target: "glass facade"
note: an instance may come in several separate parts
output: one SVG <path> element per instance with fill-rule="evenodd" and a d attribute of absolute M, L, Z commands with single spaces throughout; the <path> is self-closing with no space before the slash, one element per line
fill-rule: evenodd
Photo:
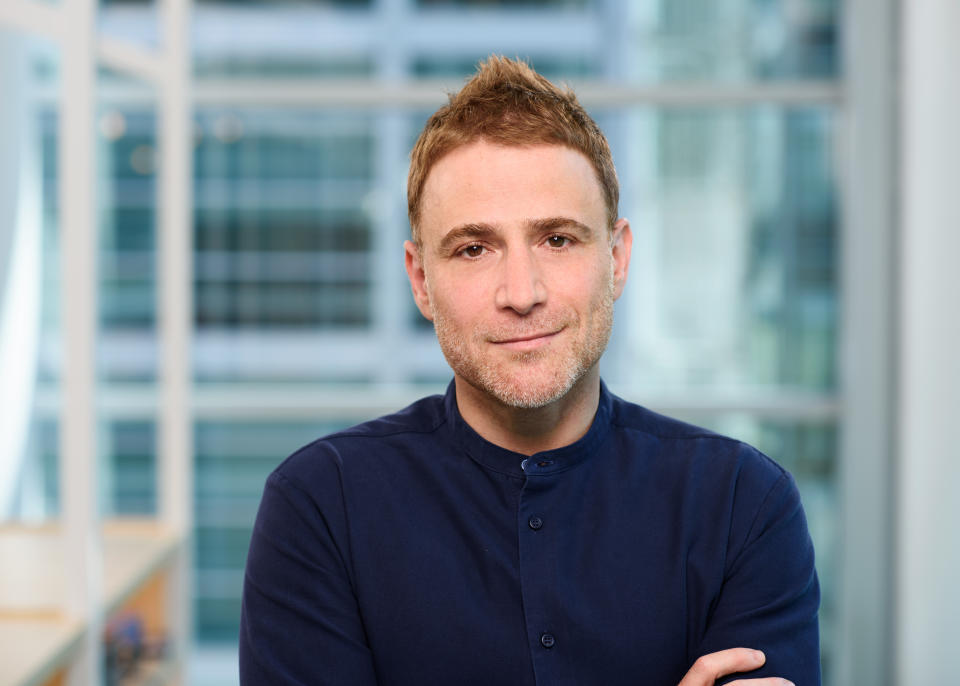
<path fill-rule="evenodd" d="M 199 112 L 195 170 L 196 323 L 198 331 L 224 329 L 362 329 L 371 325 L 371 254 L 374 241 L 369 199 L 373 191 L 373 140 L 371 118 L 364 113 L 285 113 L 281 111 L 204 111 Z"/>

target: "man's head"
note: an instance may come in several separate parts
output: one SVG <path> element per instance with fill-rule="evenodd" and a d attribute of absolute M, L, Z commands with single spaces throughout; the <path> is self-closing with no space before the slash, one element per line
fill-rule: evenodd
<path fill-rule="evenodd" d="M 459 383 L 465 382 L 480 395 L 509 407 L 544 407 L 566 396 L 576 384 L 596 379 L 598 361 L 610 336 L 614 300 L 620 295 L 626 278 L 632 240 L 627 220 L 610 220 L 611 200 L 593 159 L 578 148 L 529 122 L 518 128 L 519 113 L 501 106 L 499 119 L 510 132 L 529 131 L 531 139 L 513 140 L 488 121 L 483 134 L 451 145 L 448 133 L 443 154 L 434 156 L 411 201 L 416 210 L 415 241 L 406 244 L 406 266 L 420 313 L 434 322 L 441 347 Z M 475 80 L 483 78 L 489 91 L 513 93 L 516 87 L 483 72 L 492 68 L 489 61 Z M 566 111 L 576 105 L 571 94 L 550 105 Z M 423 140 L 431 135 L 429 124 L 413 154 L 426 155 Z M 537 83 L 554 88 L 524 65 L 522 71 Z M 532 106 L 526 94 L 522 99 L 524 117 Z M 603 136 L 590 121 L 603 147 L 610 159 Z M 611 163 L 609 177 L 616 181 Z"/>
<path fill-rule="evenodd" d="M 492 55 L 486 62 L 481 63 L 474 77 L 428 120 L 412 151 L 407 188 L 409 218 L 414 242 L 420 243 L 420 218 L 423 188 L 433 166 L 443 157 L 454 149 L 481 139 L 506 146 L 526 146 L 540 144 L 562 145 L 582 153 L 594 168 L 604 199 L 608 226 L 612 227 L 618 215 L 619 185 L 608 142 L 599 127 L 580 105 L 572 91 L 558 88 L 523 62 Z"/>

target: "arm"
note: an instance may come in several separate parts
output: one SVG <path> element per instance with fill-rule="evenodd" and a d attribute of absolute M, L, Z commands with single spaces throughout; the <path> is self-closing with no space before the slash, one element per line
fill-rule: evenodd
<path fill-rule="evenodd" d="M 814 554 L 798 492 L 792 478 L 785 474 L 769 489 L 758 507 L 744 519 L 742 542 L 735 539 L 739 534 L 734 526 L 722 588 L 712 606 L 706 630 L 697 649 L 697 656 L 710 654 L 734 646 L 748 646 L 762 650 L 766 657 L 766 663 L 749 676 L 754 677 L 780 676 L 802 686 L 818 686 L 820 681 L 818 621 L 819 587 L 814 566 Z M 717 682 L 728 683 L 732 677 Z"/>
<path fill-rule="evenodd" d="M 346 527 L 337 479 L 319 486 L 323 497 L 330 500 L 325 511 L 310 495 L 276 471 L 268 479 L 253 531 L 244 580 L 239 647 L 241 684 L 375 686 L 377 682 L 371 655 L 350 580 L 348 554 L 342 547 L 346 537 Z"/>
<path fill-rule="evenodd" d="M 762 652 L 744 648 L 733 648 L 700 657 L 687 673 L 678 686 L 713 686 L 716 680 L 724 676 L 739 672 L 745 672 L 757 669 L 763 665 L 766 658 Z M 748 679 L 735 681 L 731 686 L 794 686 L 790 681 L 774 677 L 762 679 Z"/>

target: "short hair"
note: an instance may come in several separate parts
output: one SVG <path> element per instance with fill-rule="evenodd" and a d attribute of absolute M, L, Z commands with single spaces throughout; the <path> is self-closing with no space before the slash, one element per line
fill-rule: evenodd
<path fill-rule="evenodd" d="M 413 148 L 407 186 L 408 213 L 413 239 L 419 245 L 420 239 L 419 224 L 423 189 L 429 173 L 438 160 L 456 148 L 481 140 L 508 146 L 547 144 L 564 145 L 585 155 L 594 167 L 604 199 L 610 228 L 618 217 L 619 185 L 608 141 L 569 88 L 560 89 L 523 61 L 494 55 L 479 63 L 477 72 L 458 93 L 449 95 L 449 102 L 431 115 Z"/>

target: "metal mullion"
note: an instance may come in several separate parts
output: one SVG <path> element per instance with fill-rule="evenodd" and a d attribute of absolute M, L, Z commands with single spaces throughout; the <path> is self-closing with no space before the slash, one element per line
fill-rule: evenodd
<path fill-rule="evenodd" d="M 92 0 L 62 0 L 62 18 L 70 27 L 61 44 L 61 73 L 59 115 L 59 215 L 61 258 L 62 347 L 63 351 L 60 443 L 61 524 L 69 569 L 66 599 L 68 611 L 85 623 L 81 655 L 70 667 L 68 678 L 71 685 L 98 683 L 102 649 L 102 549 L 96 479 L 98 471 L 95 399 L 96 393 L 97 266 L 95 133 L 94 124 L 96 75 L 94 52 L 96 3 Z"/>
<path fill-rule="evenodd" d="M 97 52 L 98 60 L 102 65 L 150 83 L 156 83 L 165 76 L 166 71 L 163 57 L 149 50 L 130 42 L 107 37 L 100 37 L 97 43 Z M 166 60 L 171 59 L 170 55 L 166 55 Z"/>
<path fill-rule="evenodd" d="M 29 0 L 4 0 L 0 5 L 0 26 L 7 26 L 13 29 L 59 41 L 65 38 L 69 24 L 64 9 Z"/>
<path fill-rule="evenodd" d="M 391 83 L 342 79 L 222 79 L 200 78 L 192 84 L 193 105 L 197 107 L 251 107 L 377 109 L 434 109 L 445 102 L 447 93 L 460 87 L 456 81 L 422 80 Z M 808 81 L 789 83 L 727 85 L 721 84 L 666 84 L 651 86 L 624 86 L 588 81 L 575 84 L 579 100 L 590 109 L 638 107 L 720 108 L 770 105 L 788 107 L 844 107 L 848 91 L 841 82 L 832 80 L 819 82 Z M 150 104 L 150 95 L 127 84 L 106 85 L 101 91 L 101 100 L 112 105 L 133 104 Z M 135 74 L 134 67 L 116 55 L 108 66 L 121 71 Z M 37 94 L 39 102 L 54 100 L 53 93 L 40 87 Z"/>
<path fill-rule="evenodd" d="M 373 247 L 369 255 L 370 263 L 371 333 L 383 346 L 377 353 L 375 378 L 377 383 L 394 384 L 403 381 L 407 373 L 403 366 L 396 364 L 393 355 L 397 341 L 404 336 L 407 323 L 408 297 L 402 286 L 405 278 L 401 258 L 403 241 L 408 237 L 405 208 L 397 193 L 385 194 L 372 216 Z M 411 8 L 409 0 L 381 0 L 376 9 L 376 23 L 382 43 L 377 60 L 377 74 L 383 83 L 403 83 L 410 68 L 411 55 L 406 41 L 394 39 L 395 27 L 408 25 Z M 407 119 L 404 113 L 385 108 L 372 119 L 375 142 L 373 187 L 378 189 L 391 188 L 396 181 L 396 172 L 404 167 L 406 161 Z"/>
<path fill-rule="evenodd" d="M 190 32 L 190 0 L 161 0 L 158 11 L 163 47 L 157 66 L 157 85 L 159 89 L 158 146 L 159 158 L 157 238 L 157 319 L 159 362 L 157 395 L 159 399 L 157 442 L 160 518 L 182 541 L 173 569 L 167 606 L 169 629 L 173 644 L 173 656 L 182 670 L 192 642 L 191 599 L 192 595 L 193 453 L 191 402 L 192 371 L 190 346 L 193 311 L 192 294 L 193 276 L 192 151 L 193 131 L 190 95 L 191 65 Z"/>
<path fill-rule="evenodd" d="M 841 418 L 840 447 L 840 563 L 837 658 L 828 682 L 839 685 L 852 684 L 890 685 L 893 681 L 891 665 L 892 521 L 893 370 L 894 292 L 893 247 L 896 198 L 894 153 L 896 68 L 896 0 L 852 0 L 844 5 L 843 29 L 844 37 L 845 106 L 839 129 L 841 220 L 841 325 L 839 345 Z"/>
<path fill-rule="evenodd" d="M 375 415 L 394 411 L 430 392 L 443 392 L 444 384 L 389 383 L 381 385 L 366 385 L 335 383 L 320 387 L 315 385 L 295 386 L 282 382 L 208 383 L 199 384 L 193 391 L 194 414 L 199 418 L 230 417 L 238 418 L 295 416 L 326 417 L 348 416 L 366 420 Z M 749 414 L 765 418 L 804 421 L 835 421 L 843 415 L 841 401 L 832 394 L 797 392 L 763 392 L 728 394 L 698 392 L 662 394 L 641 392 L 632 393 L 628 391 L 623 395 L 626 399 L 669 414 Z M 97 409 L 110 418 L 145 419 L 152 417 L 157 406 L 159 393 L 151 383 L 122 383 L 102 388 Z M 37 396 L 37 409 L 43 414 L 53 414 L 60 398 L 52 389 L 39 389 Z"/>
<path fill-rule="evenodd" d="M 179 533 L 185 533 L 190 528 L 189 507 L 182 501 L 191 491 L 186 473 L 190 471 L 188 456 L 192 453 L 189 413 L 191 373 L 190 365 L 193 265 L 192 240 L 192 125 L 190 113 L 189 88 L 188 3 L 184 0 L 163 0 L 160 10 L 165 46 L 159 84 L 158 149 L 159 153 L 157 257 L 158 293 L 157 309 L 159 346 L 161 351 L 159 382 L 161 438 L 160 452 L 164 465 L 162 475 L 165 493 L 162 497 L 161 517 Z"/>
<path fill-rule="evenodd" d="M 446 80 L 419 80 L 400 83 L 389 83 L 373 80 L 313 79 L 197 79 L 193 97 L 198 105 L 237 106 L 243 105 L 299 107 L 435 108 L 444 102 L 447 92 L 460 86 L 458 82 Z M 593 81 L 583 81 L 574 84 L 579 100 L 587 107 L 622 107 L 637 106 L 666 107 L 739 107 L 756 105 L 811 106 L 839 106 L 843 103 L 844 89 L 837 80 L 778 83 L 713 84 L 709 83 L 670 83 L 651 85 L 618 85 Z"/>

